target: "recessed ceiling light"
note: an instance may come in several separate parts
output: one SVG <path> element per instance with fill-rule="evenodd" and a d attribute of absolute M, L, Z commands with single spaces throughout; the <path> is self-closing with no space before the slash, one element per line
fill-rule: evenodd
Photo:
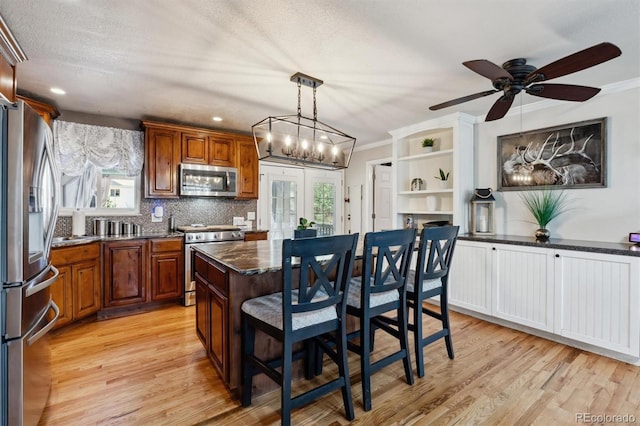
<path fill-rule="evenodd" d="M 65 95 L 66 93 L 66 91 L 60 88 L 54 87 L 53 87 L 50 89 L 52 93 L 60 95 Z"/>
<path fill-rule="evenodd" d="M 213 121 L 220 122 L 224 120 L 222 118 L 218 116 L 214 116 L 213 119 Z"/>

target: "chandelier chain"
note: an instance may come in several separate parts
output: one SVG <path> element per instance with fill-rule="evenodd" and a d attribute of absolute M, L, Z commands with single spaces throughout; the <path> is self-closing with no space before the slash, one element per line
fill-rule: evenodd
<path fill-rule="evenodd" d="M 314 82 L 313 89 L 313 120 L 316 121 L 317 119 L 317 114 L 316 95 L 316 85 Z"/>
<path fill-rule="evenodd" d="M 298 95 L 297 114 L 299 118 L 301 115 L 301 81 L 299 78 L 297 82 L 298 91 Z"/>

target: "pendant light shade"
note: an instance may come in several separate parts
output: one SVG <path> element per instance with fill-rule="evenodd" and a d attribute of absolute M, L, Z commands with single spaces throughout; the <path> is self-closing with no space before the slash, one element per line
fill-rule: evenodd
<path fill-rule="evenodd" d="M 294 164 L 302 166 L 334 170 L 347 168 L 354 148 L 356 139 L 322 122 L 317 119 L 316 96 L 316 88 L 321 85 L 322 81 L 297 72 L 290 79 L 298 84 L 298 115 L 276 116 L 270 116 L 252 126 L 253 135 L 258 153 L 259 159 L 277 163 Z M 300 102 L 302 85 L 313 87 L 314 111 L 313 118 L 302 116 Z"/>

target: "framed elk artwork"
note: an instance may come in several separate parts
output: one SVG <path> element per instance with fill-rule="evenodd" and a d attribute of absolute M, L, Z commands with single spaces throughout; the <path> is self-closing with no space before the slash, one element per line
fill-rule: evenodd
<path fill-rule="evenodd" d="M 606 187 L 606 117 L 586 121 L 498 137 L 498 189 L 502 191 L 520 190 L 555 189 Z"/>

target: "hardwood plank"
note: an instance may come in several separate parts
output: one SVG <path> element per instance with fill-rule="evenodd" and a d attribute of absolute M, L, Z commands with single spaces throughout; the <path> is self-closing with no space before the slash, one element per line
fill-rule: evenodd
<path fill-rule="evenodd" d="M 452 312 L 451 317 L 456 359 L 448 360 L 443 341 L 425 348 L 426 376 L 412 386 L 406 385 L 401 362 L 388 367 L 372 375 L 373 411 L 362 411 L 359 360 L 355 354 L 348 355 L 356 417 L 353 425 L 388 424 L 424 425 L 474 424 L 575 424 L 577 413 L 608 414 L 631 414 L 640 420 L 640 368 Z M 232 399 L 211 365 L 195 332 L 195 309 L 172 305 L 154 312 L 97 322 L 74 324 L 52 333 L 53 385 L 49 402 L 40 425 L 130 425 L 147 424 L 160 425 L 279 424 L 279 391 L 255 397 L 250 407 L 242 408 L 238 402 Z M 347 425 L 340 393 L 336 392 L 293 412 L 292 424 Z M 376 340 L 375 358 L 395 349 L 397 343 L 380 333 Z M 303 391 L 322 380 L 318 377 L 311 382 L 302 381 L 294 383 L 294 393 Z M 336 376 L 336 367 L 325 358 L 324 378 Z M 426 330 L 435 330 L 434 320 L 424 319 Z"/>

